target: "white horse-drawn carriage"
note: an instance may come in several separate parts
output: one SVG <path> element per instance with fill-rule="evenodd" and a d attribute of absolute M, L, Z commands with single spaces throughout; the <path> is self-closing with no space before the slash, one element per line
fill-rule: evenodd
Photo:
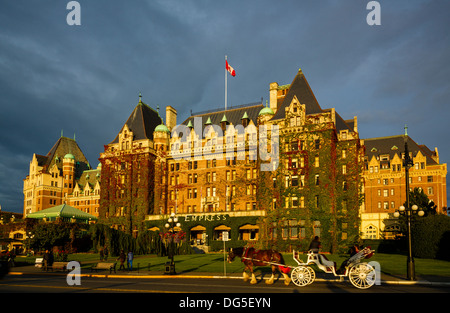
<path fill-rule="evenodd" d="M 297 262 L 298 266 L 293 268 L 291 272 L 291 278 L 293 283 L 298 286 L 306 286 L 312 283 L 315 279 L 316 275 L 314 269 L 309 266 L 314 263 L 318 268 L 326 273 L 329 273 L 341 278 L 348 277 L 351 283 L 356 287 L 360 289 L 367 289 L 374 285 L 376 278 L 376 272 L 373 266 L 360 260 L 372 257 L 374 251 L 367 246 L 343 262 L 339 269 L 337 268 L 336 263 L 327 259 L 325 255 L 316 252 L 310 251 L 307 254 L 307 261 L 303 262 L 299 257 L 299 253 L 294 250 L 293 257 L 296 262 Z"/>

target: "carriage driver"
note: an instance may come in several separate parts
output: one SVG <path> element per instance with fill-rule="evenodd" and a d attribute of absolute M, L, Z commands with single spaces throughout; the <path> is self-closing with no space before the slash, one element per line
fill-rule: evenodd
<path fill-rule="evenodd" d="M 321 243 L 318 236 L 315 236 L 313 240 L 311 242 L 308 250 L 310 250 L 314 253 L 318 253 L 320 248 L 321 248 Z"/>

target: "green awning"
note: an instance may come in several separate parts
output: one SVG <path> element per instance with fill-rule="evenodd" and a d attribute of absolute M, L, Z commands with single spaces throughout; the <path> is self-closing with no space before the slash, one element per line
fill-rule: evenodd
<path fill-rule="evenodd" d="M 52 207 L 47 209 L 32 213 L 26 215 L 27 218 L 41 219 L 46 218 L 72 218 L 86 220 L 97 220 L 97 217 L 88 213 L 82 211 L 66 204 L 63 204 L 58 206 Z"/>

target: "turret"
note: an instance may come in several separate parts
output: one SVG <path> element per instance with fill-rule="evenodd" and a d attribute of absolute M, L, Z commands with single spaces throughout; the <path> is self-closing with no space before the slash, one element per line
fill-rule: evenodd
<path fill-rule="evenodd" d="M 75 156 L 69 153 L 64 156 L 63 163 L 63 202 L 67 202 L 67 197 L 73 192 L 75 177 Z"/>

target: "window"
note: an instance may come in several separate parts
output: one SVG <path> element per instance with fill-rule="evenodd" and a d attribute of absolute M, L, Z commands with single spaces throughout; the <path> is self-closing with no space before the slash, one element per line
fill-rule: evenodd
<path fill-rule="evenodd" d="M 314 232 L 314 236 L 316 236 L 320 237 L 321 230 L 320 225 L 321 227 L 320 221 L 314 221 L 313 224 Z"/>
<path fill-rule="evenodd" d="M 427 176 L 427 182 L 433 182 L 433 176 Z"/>
<path fill-rule="evenodd" d="M 298 160 L 295 158 L 296 159 L 292 159 L 291 164 L 291 168 L 297 168 L 298 164 Z"/>
<path fill-rule="evenodd" d="M 291 151 L 298 151 L 298 142 L 297 140 L 293 140 L 291 143 Z"/>
<path fill-rule="evenodd" d="M 292 176 L 291 185 L 292 186 L 296 187 L 297 185 L 298 187 L 298 176 Z"/>
<path fill-rule="evenodd" d="M 374 226 L 370 225 L 371 226 L 366 227 L 365 232 L 365 238 L 368 239 L 376 239 L 377 237 L 377 230 Z"/>
<path fill-rule="evenodd" d="M 347 199 L 344 199 L 342 202 L 342 212 L 345 213 L 347 212 Z"/>

